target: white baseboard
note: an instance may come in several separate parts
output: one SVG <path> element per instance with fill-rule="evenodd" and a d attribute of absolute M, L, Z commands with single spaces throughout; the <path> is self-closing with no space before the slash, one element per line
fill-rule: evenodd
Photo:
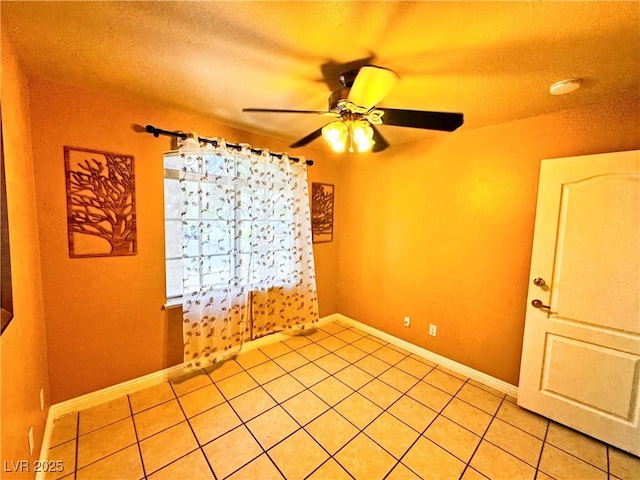
<path fill-rule="evenodd" d="M 155 372 L 56 404 L 50 406 L 47 422 L 47 426 L 56 419 L 67 414 L 86 409 L 158 384 L 181 375 L 185 372 L 185 364 L 180 364 Z M 306 327 L 315 327 L 334 321 L 341 321 L 424 358 L 475 380 L 506 394 L 517 397 L 518 388 L 508 383 L 437 354 L 357 321 L 341 314 L 337 313 L 320 318 L 317 323 L 306 325 Z M 300 333 L 303 329 L 274 333 L 246 343 L 242 346 L 242 351 L 248 351 L 287 339 L 293 334 Z"/>
<path fill-rule="evenodd" d="M 158 384 L 186 373 L 185 363 L 168 368 L 62 402 L 52 405 L 49 409 L 40 455 L 40 460 L 46 462 L 55 419 L 65 415 L 92 407 Z M 317 323 L 305 325 L 306 328 L 320 326 L 333 321 L 339 321 L 357 328 L 403 349 L 506 394 L 517 397 L 518 388 L 508 383 L 427 350 L 338 313 L 320 318 Z M 288 338 L 293 334 L 304 332 L 304 327 L 298 330 L 274 333 L 246 343 L 242 346 L 242 352 L 262 347 Z M 44 476 L 38 475 L 37 480 L 44 480 Z"/>
<path fill-rule="evenodd" d="M 485 385 L 506 394 L 517 398 L 518 392 L 518 387 L 484 373 L 435 353 L 411 343 L 398 338 L 355 320 L 341 314 L 334 314 L 332 320 L 336 320 L 353 326 L 396 346 L 419 356 Z"/>
<path fill-rule="evenodd" d="M 186 373 L 185 364 L 179 364 L 174 366 L 127 381 L 52 405 L 49 410 L 49 416 L 54 420 L 64 415 L 86 409 L 158 384 Z M 245 342 L 242 347 L 243 352 L 248 351 L 287 339 L 293 334 L 297 334 L 308 328 L 319 326 L 341 318 L 337 313 L 319 319 L 316 323 L 306 325 L 299 329 L 273 333 L 249 342 Z M 239 352 L 234 350 L 229 356 Z"/>
<path fill-rule="evenodd" d="M 187 372 L 185 364 L 180 364 L 168 368 L 77 397 L 50 406 L 48 413 L 41 447 L 39 460 L 44 463 L 47 459 L 55 420 L 65 415 L 89 408 L 150 387 L 179 376 Z M 243 344 L 241 351 L 245 352 L 287 339 L 292 335 L 299 334 L 307 328 L 317 327 L 341 318 L 340 314 L 333 314 L 321 318 L 315 323 L 306 325 L 298 329 L 274 333 Z M 35 480 L 45 480 L 45 472 L 39 472 Z M 229 356 L 240 352 L 235 351 Z"/>
<path fill-rule="evenodd" d="M 55 404 L 50 407 L 50 413 L 56 418 L 110 401 L 120 397 L 158 384 L 175 377 L 184 372 L 184 365 L 180 364 L 127 381 L 99 390 Z"/>

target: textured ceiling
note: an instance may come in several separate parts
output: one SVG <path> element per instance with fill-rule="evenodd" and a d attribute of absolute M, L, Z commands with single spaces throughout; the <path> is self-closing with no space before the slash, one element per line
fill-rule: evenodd
<path fill-rule="evenodd" d="M 389 95 L 379 105 L 383 107 L 464 112 L 465 130 L 598 102 L 626 101 L 640 91 L 640 8 L 637 2 L 227 2 L 1 2 L 2 28 L 7 30 L 29 74 L 106 91 L 151 104 L 175 107 L 209 116 L 227 124 L 289 140 L 296 140 L 327 122 L 320 116 L 242 113 L 242 107 L 326 109 L 328 96 L 345 64 L 359 60 L 393 69 L 401 78 Z M 444 135 L 415 129 L 384 126 L 379 129 L 392 145 L 431 135 Z M 549 86 L 560 79 L 583 77 L 583 88 L 562 98 L 548 95 Z"/>

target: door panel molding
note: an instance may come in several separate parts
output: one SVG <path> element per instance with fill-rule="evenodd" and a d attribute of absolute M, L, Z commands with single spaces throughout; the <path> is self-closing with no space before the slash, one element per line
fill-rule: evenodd
<path fill-rule="evenodd" d="M 561 397 L 577 406 L 587 408 L 632 426 L 638 426 L 638 386 L 636 381 L 640 370 L 640 356 L 610 348 L 549 333 L 546 336 L 540 388 L 541 393 Z M 625 382 L 614 381 L 606 372 L 613 368 L 623 372 Z M 572 384 L 585 378 L 590 378 L 585 387 L 577 391 Z M 616 391 L 616 395 L 603 395 L 602 391 Z M 579 363 L 572 360 L 581 359 Z M 608 363 L 610 368 L 604 368 Z M 556 373 L 562 371 L 562 376 Z M 582 395 L 575 395 L 576 391 Z"/>

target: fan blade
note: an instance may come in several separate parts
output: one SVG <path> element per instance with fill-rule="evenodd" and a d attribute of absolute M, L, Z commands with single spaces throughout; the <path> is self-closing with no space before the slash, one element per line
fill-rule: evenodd
<path fill-rule="evenodd" d="M 462 125 L 464 121 L 462 113 L 439 112 L 382 108 L 377 108 L 385 113 L 382 116 L 382 124 L 425 129 L 448 131 L 453 131 Z"/>
<path fill-rule="evenodd" d="M 328 111 L 306 110 L 275 109 L 251 108 L 243 108 L 242 112 L 250 112 L 273 113 L 290 113 L 311 114 L 315 114 L 325 116 L 339 117 L 338 113 Z"/>
<path fill-rule="evenodd" d="M 348 96 L 348 100 L 358 106 L 368 109 L 373 107 L 386 96 L 397 81 L 399 77 L 395 72 L 385 68 L 374 66 L 363 66 L 358 73 Z"/>
<path fill-rule="evenodd" d="M 386 149 L 389 145 L 388 143 L 380 133 L 378 129 L 373 125 L 371 125 L 373 132 L 373 136 L 374 144 L 371 150 L 374 153 L 376 153 Z"/>
<path fill-rule="evenodd" d="M 290 148 L 296 148 L 304 146 L 322 135 L 322 128 L 324 127 L 320 128 L 301 139 L 290 145 Z"/>

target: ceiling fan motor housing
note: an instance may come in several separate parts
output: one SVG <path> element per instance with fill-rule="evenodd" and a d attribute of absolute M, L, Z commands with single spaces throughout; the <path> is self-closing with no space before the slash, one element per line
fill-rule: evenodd
<path fill-rule="evenodd" d="M 329 98 L 329 106 L 328 110 L 333 112 L 340 113 L 346 109 L 346 105 L 348 98 L 349 93 L 351 89 L 346 87 L 337 90 L 332 93 Z"/>
<path fill-rule="evenodd" d="M 359 68 L 342 73 L 338 79 L 343 87 L 333 92 L 332 93 L 329 98 L 329 110 L 339 113 L 346 109 L 346 103 L 348 99 L 349 93 L 359 71 Z"/>

